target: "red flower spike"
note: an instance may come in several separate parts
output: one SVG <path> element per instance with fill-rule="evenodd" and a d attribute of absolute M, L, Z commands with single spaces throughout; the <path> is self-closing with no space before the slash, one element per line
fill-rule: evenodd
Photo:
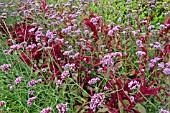
<path fill-rule="evenodd" d="M 61 49 L 60 45 L 56 44 L 55 45 L 54 43 L 53 48 L 51 52 L 52 56 L 56 57 L 56 59 L 57 61 L 57 58 L 61 58 L 62 56 Z"/>
<path fill-rule="evenodd" d="M 91 28 L 91 30 L 92 30 L 94 34 L 93 35 L 95 41 L 98 41 L 99 37 L 98 36 L 97 30 L 95 26 L 91 21 L 90 23 L 90 19 L 86 18 L 84 18 L 84 24 Z"/>
<path fill-rule="evenodd" d="M 144 51 L 146 54 L 145 53 L 144 58 L 146 58 L 148 54 L 148 52 L 146 48 L 147 47 L 141 47 L 142 51 Z"/>
<path fill-rule="evenodd" d="M 48 13 L 47 2 L 46 0 L 41 0 L 41 5 L 43 6 L 41 6 L 43 11 L 46 13 Z"/>
<path fill-rule="evenodd" d="M 91 13 L 90 16 L 91 18 L 95 18 L 96 16 L 95 15 Z"/>
<path fill-rule="evenodd" d="M 24 52 L 22 52 L 19 58 L 29 66 L 32 66 L 31 60 L 29 58 Z"/>

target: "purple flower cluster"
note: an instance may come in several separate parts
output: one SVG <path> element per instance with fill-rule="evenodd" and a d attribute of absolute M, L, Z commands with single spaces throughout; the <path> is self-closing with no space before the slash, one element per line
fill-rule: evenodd
<path fill-rule="evenodd" d="M 106 86 L 104 86 L 104 90 L 108 90 L 109 88 Z"/>
<path fill-rule="evenodd" d="M 152 59 L 151 60 L 152 63 L 156 63 L 157 61 L 161 60 L 161 58 L 155 57 L 156 58 Z"/>
<path fill-rule="evenodd" d="M 102 73 L 103 72 L 103 68 L 98 68 L 97 71 L 98 73 Z"/>
<path fill-rule="evenodd" d="M 37 83 L 41 83 L 42 81 L 42 79 L 38 79 L 37 82 Z"/>
<path fill-rule="evenodd" d="M 109 30 L 108 35 L 109 36 L 113 36 L 114 31 L 113 30 Z"/>
<path fill-rule="evenodd" d="M 170 62 L 168 62 L 166 63 L 165 64 L 169 69 L 170 67 Z"/>
<path fill-rule="evenodd" d="M 99 77 L 95 77 L 97 78 L 93 78 L 87 82 L 89 83 L 87 84 L 91 85 L 96 83 L 101 80 L 100 79 Z"/>
<path fill-rule="evenodd" d="M 15 84 L 17 85 L 22 81 L 23 77 L 18 77 L 17 79 L 16 77 Z"/>
<path fill-rule="evenodd" d="M 163 69 L 163 73 L 167 75 L 170 75 L 170 64 L 169 66 L 170 63 L 165 63 L 165 64 L 162 62 L 161 62 L 157 64 L 158 68 Z M 156 64 L 157 62 L 161 60 L 161 58 L 156 57 L 153 59 L 151 59 L 149 64 L 148 64 L 150 68 L 153 68 Z"/>
<path fill-rule="evenodd" d="M 53 110 L 52 109 L 51 107 L 46 107 L 48 108 L 44 108 L 40 113 L 49 113 Z"/>
<path fill-rule="evenodd" d="M 152 26 L 151 24 L 148 28 L 148 30 L 150 30 L 154 28 L 153 24 Z"/>
<path fill-rule="evenodd" d="M 0 107 L 4 105 L 5 103 L 5 101 L 0 101 Z"/>
<path fill-rule="evenodd" d="M 54 37 L 54 35 L 52 31 L 51 33 L 49 29 L 46 34 L 46 37 L 50 39 L 53 39 Z"/>
<path fill-rule="evenodd" d="M 142 42 L 141 40 L 136 40 L 136 45 L 140 47 L 143 47 Z"/>
<path fill-rule="evenodd" d="M 133 103 L 135 101 L 135 97 L 134 96 L 130 96 L 130 101 Z"/>
<path fill-rule="evenodd" d="M 162 63 L 158 63 L 158 68 L 164 69 L 162 68 L 164 68 L 164 64 Z"/>
<path fill-rule="evenodd" d="M 170 111 L 161 109 L 159 113 L 170 113 Z"/>
<path fill-rule="evenodd" d="M 70 76 L 70 75 L 69 71 L 65 71 L 61 74 L 61 78 L 62 80 Z"/>
<path fill-rule="evenodd" d="M 149 44 L 149 45 L 154 48 L 159 49 L 161 49 L 161 43 L 157 42 L 153 42 L 155 43 Z"/>
<path fill-rule="evenodd" d="M 128 88 L 130 88 L 130 90 L 134 90 L 140 87 L 140 83 L 138 81 L 134 80 L 132 80 L 132 81 L 128 83 Z"/>
<path fill-rule="evenodd" d="M 137 29 L 136 31 L 132 31 L 133 36 L 136 36 L 137 35 L 139 31 Z"/>
<path fill-rule="evenodd" d="M 91 18 L 90 22 L 91 22 L 95 25 L 97 25 L 97 23 L 99 19 L 100 18 L 95 17 L 97 18 Z"/>
<path fill-rule="evenodd" d="M 15 85 L 11 85 L 10 88 L 10 90 L 13 90 L 15 87 Z"/>
<path fill-rule="evenodd" d="M 11 69 L 11 64 L 4 64 L 0 66 L 0 69 L 5 72 L 6 72 Z"/>
<path fill-rule="evenodd" d="M 35 87 L 37 83 L 41 83 L 42 81 L 42 79 L 37 79 L 39 80 L 32 80 L 28 82 L 28 87 Z"/>
<path fill-rule="evenodd" d="M 34 90 L 30 90 L 29 93 L 29 95 L 33 95 L 34 94 Z"/>
<path fill-rule="evenodd" d="M 161 58 L 156 57 L 153 59 L 151 59 L 149 64 L 148 64 L 150 68 L 153 68 L 154 67 L 156 62 L 159 61 L 160 61 Z M 163 67 L 163 65 L 159 64 L 159 67 Z"/>
<path fill-rule="evenodd" d="M 60 104 L 56 106 L 56 108 L 59 112 L 60 113 L 66 113 L 68 111 L 67 104 Z"/>
<path fill-rule="evenodd" d="M 69 58 L 75 59 L 76 58 L 81 54 L 78 52 L 73 55 L 70 55 Z"/>
<path fill-rule="evenodd" d="M 109 55 L 105 55 L 102 59 L 100 63 L 104 66 L 105 65 L 108 67 L 115 65 L 114 64 L 113 60 L 112 62 L 112 57 L 109 53 Z"/>
<path fill-rule="evenodd" d="M 104 68 L 105 64 L 107 67 L 110 67 L 114 65 L 113 59 L 111 58 L 116 58 L 114 57 L 118 56 L 122 57 L 122 53 L 120 52 L 112 52 L 114 53 L 110 53 L 104 56 L 100 62 Z"/>
<path fill-rule="evenodd" d="M 32 87 L 36 86 L 37 82 L 36 80 L 32 80 L 28 82 L 28 87 Z"/>
<path fill-rule="evenodd" d="M 100 93 L 98 94 L 94 94 L 92 97 L 90 104 L 90 109 L 94 110 L 92 111 L 95 112 L 97 108 L 98 108 L 103 104 L 105 104 L 104 100 L 105 98 L 105 94 L 104 93 Z"/>
<path fill-rule="evenodd" d="M 147 55 L 146 54 L 146 53 L 142 51 L 138 51 L 135 53 L 139 56 Z"/>
<path fill-rule="evenodd" d="M 69 69 L 70 70 L 74 70 L 75 68 L 75 64 L 73 63 L 69 64 L 71 63 L 68 63 L 64 66 L 61 67 L 65 70 Z"/>
<path fill-rule="evenodd" d="M 56 85 L 58 86 L 62 85 L 63 81 L 61 80 L 57 80 Z"/>
<path fill-rule="evenodd" d="M 163 73 L 164 71 L 164 74 L 170 75 L 170 68 L 164 68 Z"/>
<path fill-rule="evenodd" d="M 65 55 L 69 55 L 74 52 L 72 51 L 74 50 L 68 50 L 70 51 L 66 51 L 62 54 Z"/>
<path fill-rule="evenodd" d="M 64 71 L 61 75 L 61 80 L 57 80 L 56 83 L 57 87 L 58 86 L 62 85 L 64 79 L 70 76 L 70 75 L 69 71 Z"/>
<path fill-rule="evenodd" d="M 27 102 L 28 107 L 29 107 L 33 104 L 32 103 L 36 98 L 37 97 L 32 97 L 28 99 Z"/>
<path fill-rule="evenodd" d="M 17 44 L 10 46 L 10 49 L 13 50 L 18 50 L 22 48 L 23 47 L 19 44 Z"/>

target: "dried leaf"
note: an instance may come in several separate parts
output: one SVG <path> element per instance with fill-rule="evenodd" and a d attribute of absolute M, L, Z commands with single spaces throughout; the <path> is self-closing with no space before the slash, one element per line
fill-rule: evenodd
<path fill-rule="evenodd" d="M 129 74 L 132 76 L 136 74 L 136 70 L 135 69 Z"/>
<path fill-rule="evenodd" d="M 101 45 L 102 43 L 103 42 L 99 40 L 95 43 L 98 45 Z"/>
<path fill-rule="evenodd" d="M 138 77 L 142 75 L 142 73 L 138 73 L 137 76 Z"/>
<path fill-rule="evenodd" d="M 122 67 L 123 61 L 119 61 L 121 62 L 117 62 L 114 66 L 115 69 L 118 69 Z"/>
<path fill-rule="evenodd" d="M 92 32 L 90 32 L 89 37 L 92 37 L 94 33 Z"/>
<path fill-rule="evenodd" d="M 0 110 L 0 113 L 4 113 L 4 111 L 2 110 Z"/>
<path fill-rule="evenodd" d="M 89 97 L 89 95 L 84 91 L 82 91 L 83 98 L 84 97 Z"/>
<path fill-rule="evenodd" d="M 86 109 L 89 109 L 89 106 L 84 106 L 82 110 L 77 113 L 84 113 Z"/>
<path fill-rule="evenodd" d="M 84 102 L 86 102 L 88 101 L 83 98 L 80 99 Z"/>
<path fill-rule="evenodd" d="M 144 105 L 142 105 L 138 103 L 137 105 L 136 103 L 136 106 L 138 109 L 140 113 L 146 113 L 146 109 L 142 106 Z"/>

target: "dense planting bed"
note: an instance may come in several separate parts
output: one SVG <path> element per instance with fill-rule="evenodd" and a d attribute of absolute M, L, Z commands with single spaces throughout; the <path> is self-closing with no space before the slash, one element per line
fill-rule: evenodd
<path fill-rule="evenodd" d="M 53 0 L 43 0 L 11 1 L 6 1 L 0 3 L 0 113 L 57 113 L 134 113 L 169 113 L 170 104 L 169 100 L 170 92 L 170 26 L 170 9 L 168 0 L 161 1 L 149 0 L 140 1 L 136 0 L 61 0 L 57 1 Z"/>

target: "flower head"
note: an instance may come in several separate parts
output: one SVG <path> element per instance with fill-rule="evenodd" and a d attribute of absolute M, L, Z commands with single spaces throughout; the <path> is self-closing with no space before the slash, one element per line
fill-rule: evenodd
<path fill-rule="evenodd" d="M 134 96 L 130 96 L 130 101 L 132 102 L 136 101 L 135 100 Z"/>
<path fill-rule="evenodd" d="M 36 98 L 37 97 L 32 97 L 28 99 L 27 102 L 28 107 L 29 107 L 33 104 L 32 103 Z"/>
<path fill-rule="evenodd" d="M 93 78 L 87 82 L 89 83 L 87 84 L 91 85 L 96 83 L 101 80 L 100 79 L 99 77 L 95 77 L 97 78 Z"/>
<path fill-rule="evenodd" d="M 0 107 L 5 104 L 5 101 L 0 101 Z"/>
<path fill-rule="evenodd" d="M 170 111 L 161 109 L 159 113 L 170 113 Z"/>
<path fill-rule="evenodd" d="M 160 69 L 164 68 L 164 64 L 162 63 L 158 63 L 158 68 L 162 68 Z"/>
<path fill-rule="evenodd" d="M 63 81 L 61 80 L 57 80 L 56 85 L 58 86 L 62 85 Z"/>
<path fill-rule="evenodd" d="M 17 85 L 22 81 L 23 77 L 18 77 L 17 79 L 16 77 L 15 84 Z"/>
<path fill-rule="evenodd" d="M 140 83 L 138 81 L 134 80 L 132 80 L 132 81 L 128 83 L 128 88 L 130 88 L 130 90 L 134 90 L 140 87 Z"/>
<path fill-rule="evenodd" d="M 59 112 L 60 113 L 66 113 L 67 110 L 68 112 L 67 104 L 60 104 L 56 106 L 56 108 Z"/>
<path fill-rule="evenodd" d="M 52 109 L 51 107 L 46 107 L 48 108 L 44 108 L 40 113 L 49 113 L 53 110 Z"/>
<path fill-rule="evenodd" d="M 112 61 L 112 57 L 109 53 L 109 55 L 105 55 L 102 59 L 100 63 L 104 66 L 105 65 L 109 67 L 114 65 L 114 62 Z"/>
<path fill-rule="evenodd" d="M 36 80 L 32 80 L 28 82 L 28 87 L 32 87 L 31 86 L 33 87 L 36 86 L 37 82 Z"/>
<path fill-rule="evenodd" d="M 64 71 L 61 75 L 61 79 L 64 79 L 70 76 L 70 75 L 69 71 Z"/>
<path fill-rule="evenodd" d="M 147 55 L 146 54 L 146 53 L 142 51 L 138 51 L 135 53 L 139 56 Z"/>
<path fill-rule="evenodd" d="M 170 75 L 170 68 L 164 68 L 163 73 L 164 71 L 164 74 Z"/>
<path fill-rule="evenodd" d="M 136 45 L 140 47 L 143 47 L 142 42 L 141 40 L 136 40 Z"/>
<path fill-rule="evenodd" d="M 154 44 L 150 44 L 150 46 L 156 48 L 156 49 L 160 49 L 161 47 L 161 43 L 157 42 L 152 43 Z"/>
<path fill-rule="evenodd" d="M 11 64 L 4 64 L 0 66 L 0 69 L 5 72 L 6 72 L 11 69 Z"/>
<path fill-rule="evenodd" d="M 94 97 L 93 95 L 90 103 L 90 109 L 94 110 L 93 111 L 93 112 L 97 111 L 95 110 L 101 106 L 101 105 L 105 103 L 104 100 L 105 98 L 105 94 L 104 93 L 100 93 L 98 94 L 94 94 Z"/>
<path fill-rule="evenodd" d="M 10 90 L 13 90 L 15 87 L 15 85 L 11 85 L 13 86 L 10 86 Z"/>
<path fill-rule="evenodd" d="M 29 93 L 31 95 L 35 94 L 34 93 L 34 90 L 30 90 Z"/>

